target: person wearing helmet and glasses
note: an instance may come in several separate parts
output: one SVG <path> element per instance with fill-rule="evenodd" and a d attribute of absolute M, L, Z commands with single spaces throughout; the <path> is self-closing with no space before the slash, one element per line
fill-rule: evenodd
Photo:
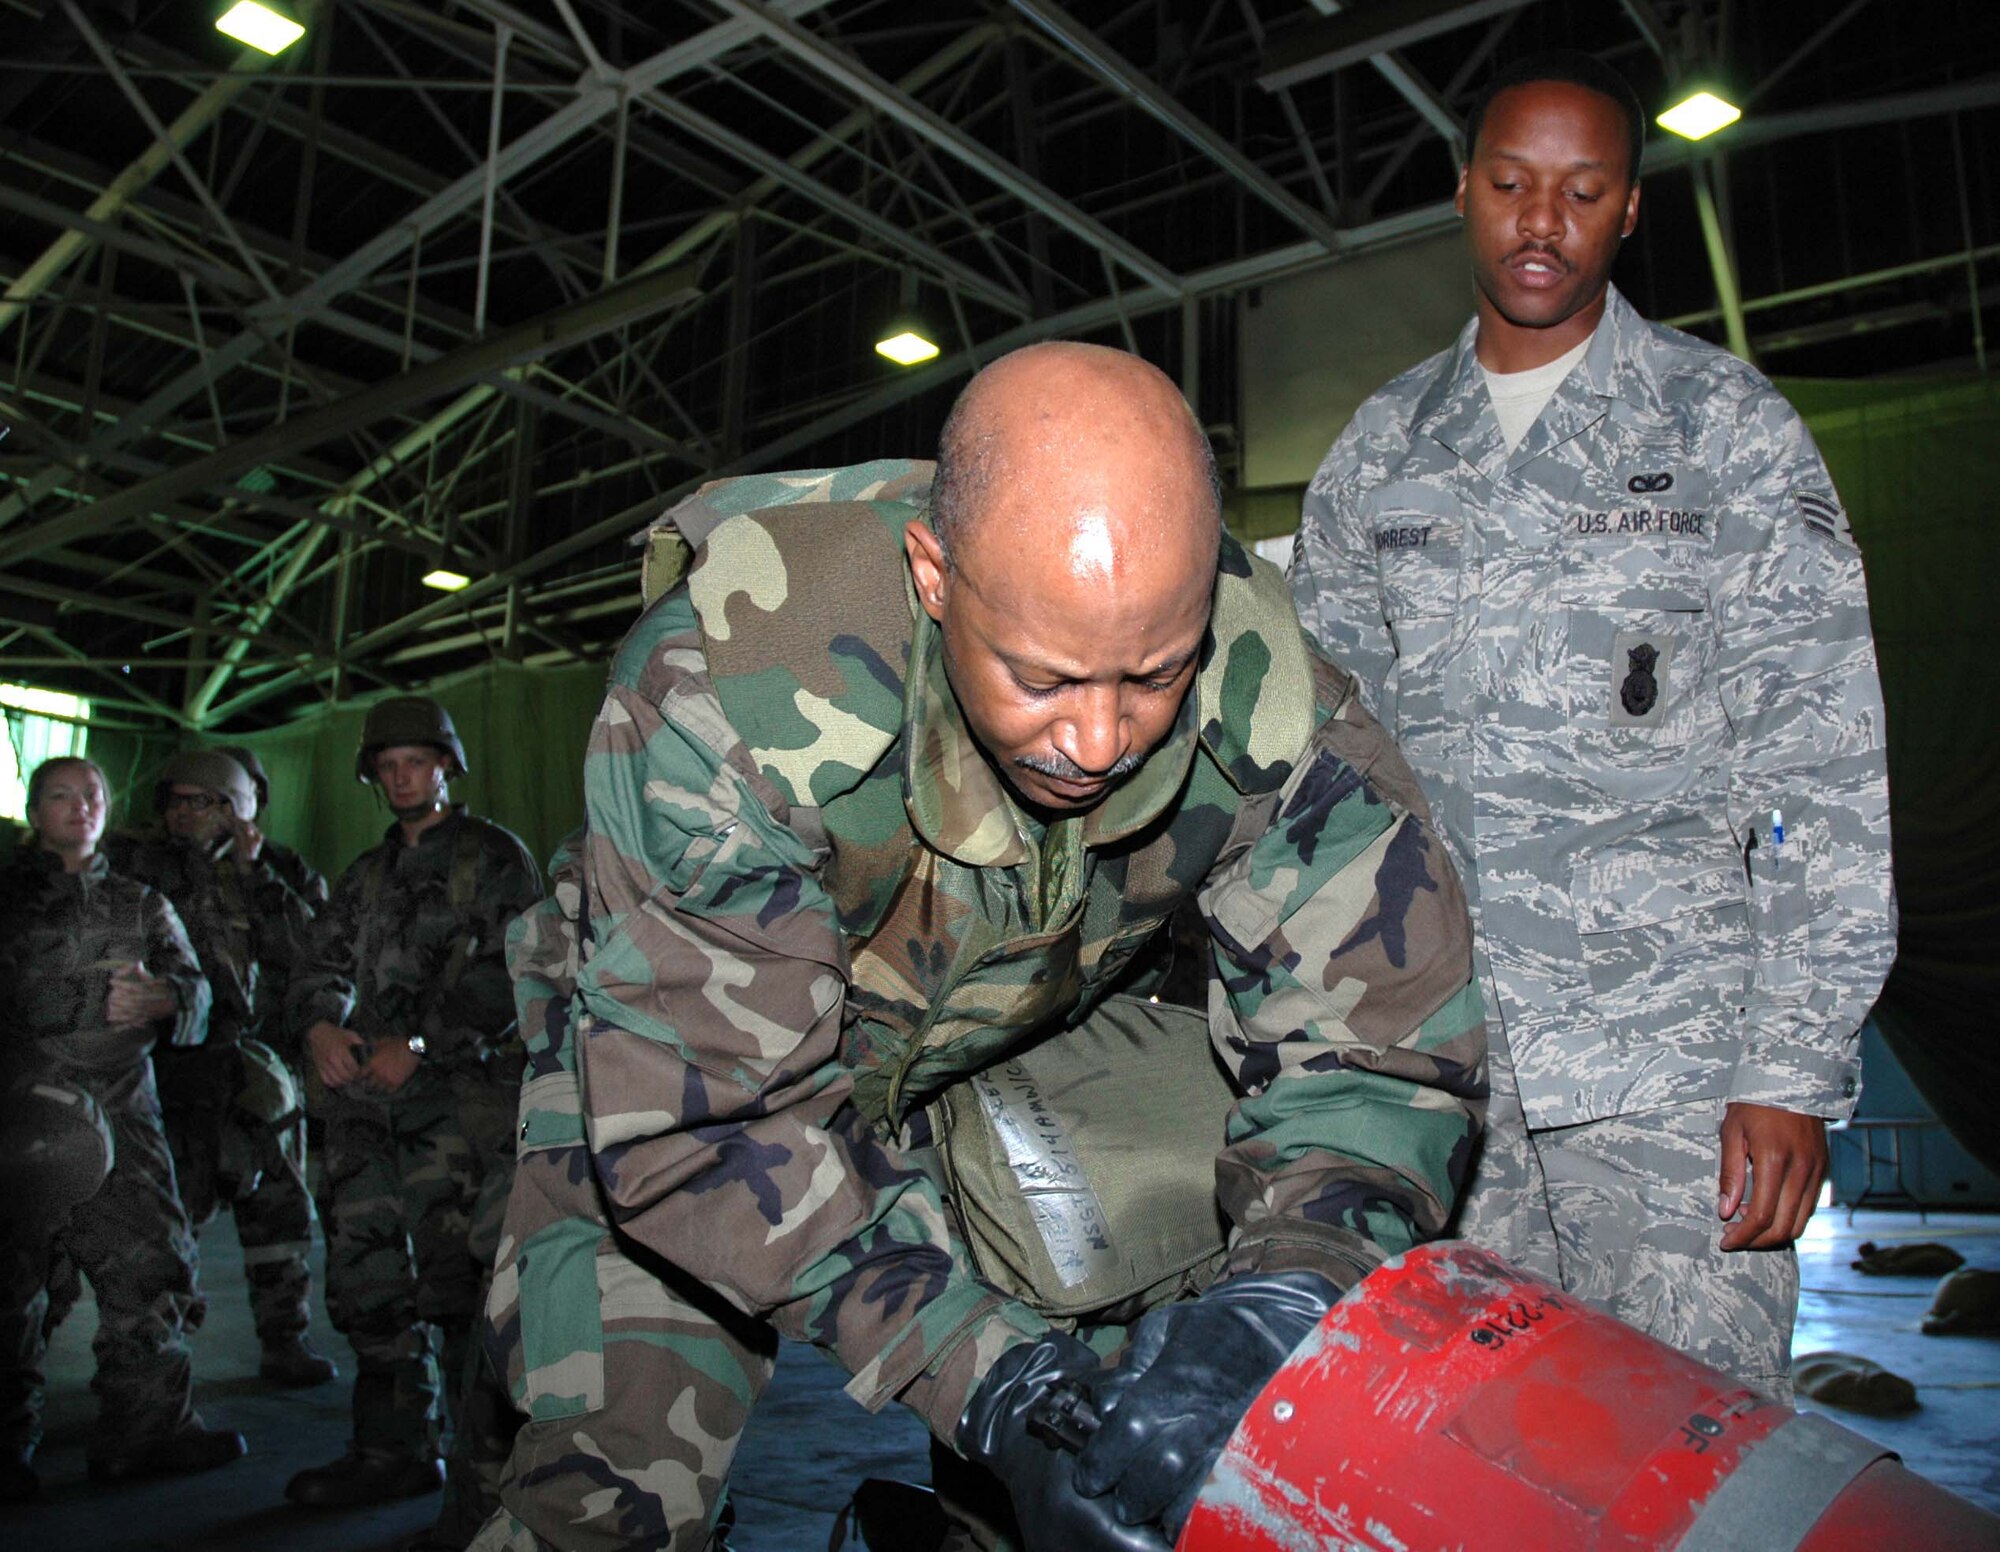
<path fill-rule="evenodd" d="M 214 995 L 208 1042 L 198 1051 L 165 1053 L 157 1062 L 163 1107 L 183 1200 L 198 1227 L 227 1203 L 236 1221 L 260 1349 L 260 1376 L 271 1383 L 298 1388 L 325 1383 L 338 1371 L 308 1340 L 313 1210 L 305 1179 L 302 1111 L 285 1062 L 266 1042 L 286 1043 L 276 1026 L 286 979 L 311 921 L 311 906 L 279 876 L 255 818 L 259 802 L 243 765 L 218 750 L 188 750 L 170 757 L 153 789 L 157 828 L 110 837 L 106 845 L 113 867 L 164 893 L 184 921 Z"/>

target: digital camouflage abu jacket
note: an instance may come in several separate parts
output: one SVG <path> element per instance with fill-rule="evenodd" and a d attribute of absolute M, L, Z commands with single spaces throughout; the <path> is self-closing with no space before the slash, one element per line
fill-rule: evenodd
<path fill-rule="evenodd" d="M 1475 352 L 1476 319 L 1453 347 L 1397 378 L 1362 406 L 1309 485 L 1291 580 L 1301 619 L 1353 673 L 1418 772 L 1470 892 L 1491 972 L 1495 1041 L 1511 1052 L 1529 1124 L 1549 1128 L 1701 1098 L 1749 1101 L 1835 1119 L 1851 1110 L 1858 1083 L 1858 1030 L 1894 954 L 1884 723 L 1861 559 L 1825 466 L 1798 414 L 1761 374 L 1719 348 L 1643 320 L 1615 290 L 1588 349 L 1517 448 L 1506 449 Z"/>
<path fill-rule="evenodd" d="M 825 1347 L 855 1376 L 849 1392 L 871 1407 L 900 1396 L 948 1438 L 974 1383 L 999 1353 L 1046 1323 L 979 1281 L 904 1121 L 935 1091 L 1084 1014 L 1180 902 L 1197 895 L 1215 942 L 1214 1043 L 1243 1094 L 1216 1163 L 1234 1270 L 1312 1265 L 1344 1285 L 1444 1223 L 1479 1120 L 1485 1051 L 1462 896 L 1408 771 L 1334 667 L 1308 650 L 1275 572 L 1226 542 L 1205 665 L 1174 732 L 1100 807 L 1041 828 L 1022 814 L 970 741 L 938 656 L 936 630 L 908 590 L 901 529 L 922 510 L 928 466 L 889 464 L 720 482 L 674 514 L 697 553 L 690 576 L 651 607 L 620 650 L 588 752 L 575 1016 L 531 1028 L 523 1148 L 582 1148 L 623 1232 L 782 1331 Z M 517 934 L 517 965 L 542 987 L 568 980 L 555 901 Z"/>

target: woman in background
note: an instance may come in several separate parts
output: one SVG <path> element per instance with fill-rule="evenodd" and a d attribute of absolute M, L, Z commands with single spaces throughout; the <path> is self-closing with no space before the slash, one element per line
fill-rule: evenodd
<path fill-rule="evenodd" d="M 177 1190 L 161 1119 L 150 1054 L 157 1040 L 191 1046 L 206 1036 L 209 990 L 181 925 L 164 896 L 112 872 L 98 851 L 109 803 L 104 772 L 89 759 L 61 757 L 40 764 L 28 784 L 28 816 L 35 838 L 0 866 L 0 1004 L 10 1016 L 0 1043 L 0 1503 L 30 1498 L 40 1485 L 30 1462 L 41 1431 L 47 1271 L 59 1251 L 92 1283 L 101 1316 L 94 1347 L 100 1412 L 88 1449 L 89 1477 L 99 1482 L 217 1467 L 246 1452 L 240 1433 L 205 1428 L 192 1408 L 189 1333 L 200 1322 L 192 1232 Z"/>

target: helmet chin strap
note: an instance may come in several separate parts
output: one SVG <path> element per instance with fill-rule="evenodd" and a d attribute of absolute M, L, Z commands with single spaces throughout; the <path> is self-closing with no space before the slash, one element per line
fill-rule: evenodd
<path fill-rule="evenodd" d="M 401 806 L 388 801 L 384 792 L 384 800 L 394 817 L 401 822 L 413 822 L 444 811 L 449 803 L 446 778 L 441 774 L 434 777 L 431 791 L 425 800 L 418 804 Z M 378 785 L 377 792 L 383 791 Z"/>

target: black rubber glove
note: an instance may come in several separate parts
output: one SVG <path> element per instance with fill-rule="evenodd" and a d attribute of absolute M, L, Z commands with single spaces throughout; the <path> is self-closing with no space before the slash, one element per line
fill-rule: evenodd
<path fill-rule="evenodd" d="M 1112 1492 L 1119 1520 L 1129 1524 L 1158 1521 L 1170 1539 L 1177 1538 L 1210 1471 L 1243 1414 L 1286 1359 L 1340 1297 L 1335 1285 L 1316 1273 L 1297 1271 L 1235 1278 L 1216 1284 L 1198 1299 L 1160 1307 L 1143 1317 L 1116 1369 L 1091 1388 L 1101 1425 L 1085 1444 L 1078 1459 L 1077 1486 L 1091 1498 Z"/>
<path fill-rule="evenodd" d="M 1031 1412 L 1065 1381 L 1087 1384 L 1105 1373 L 1097 1356 L 1080 1341 L 1064 1332 L 1052 1331 L 1040 1340 L 1008 1350 L 995 1364 L 976 1391 L 955 1431 L 954 1444 L 961 1455 L 992 1470 L 1007 1487 L 1028 1552 L 1169 1552 L 1169 1544 L 1153 1527 L 1119 1522 L 1109 1498 L 1088 1499 L 1076 1490 L 1076 1456 L 1029 1428 Z"/>

